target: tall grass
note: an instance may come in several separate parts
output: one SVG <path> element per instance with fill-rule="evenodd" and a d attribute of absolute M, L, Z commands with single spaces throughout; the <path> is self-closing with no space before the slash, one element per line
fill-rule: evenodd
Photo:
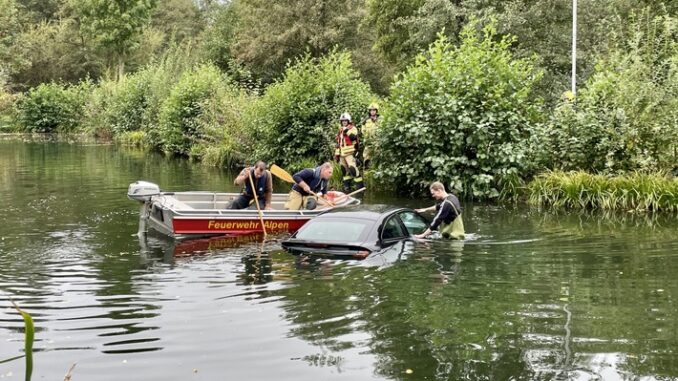
<path fill-rule="evenodd" d="M 614 177 L 580 172 L 567 172 L 555 171 L 541 174 L 527 185 L 529 202 L 538 205 L 546 205 L 563 208 L 642 211 L 659 211 L 678 212 L 678 178 L 672 178 L 662 173 L 654 174 L 632 173 Z"/>

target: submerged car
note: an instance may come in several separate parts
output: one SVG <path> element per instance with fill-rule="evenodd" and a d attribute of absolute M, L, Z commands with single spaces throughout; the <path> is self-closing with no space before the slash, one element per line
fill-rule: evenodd
<path fill-rule="evenodd" d="M 309 254 L 339 258 L 349 258 L 362 259 L 404 240 L 409 239 L 412 235 L 422 233 L 428 226 L 426 219 L 412 209 L 387 205 L 360 205 L 333 209 L 320 215 L 308 222 L 288 239 L 282 241 L 282 247 L 288 252 L 295 254 Z"/>

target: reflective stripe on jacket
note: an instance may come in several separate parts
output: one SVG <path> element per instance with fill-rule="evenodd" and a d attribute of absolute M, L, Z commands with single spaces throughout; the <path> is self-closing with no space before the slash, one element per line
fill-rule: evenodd
<path fill-rule="evenodd" d="M 350 124 L 345 128 L 341 127 L 336 137 L 336 144 L 335 155 L 346 156 L 353 154 L 355 151 L 355 146 L 358 142 L 358 129 L 354 125 Z"/>

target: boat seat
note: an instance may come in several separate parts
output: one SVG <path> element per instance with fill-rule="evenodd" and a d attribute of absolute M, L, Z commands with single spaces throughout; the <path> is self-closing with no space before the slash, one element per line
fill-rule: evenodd
<path fill-rule="evenodd" d="M 191 210 L 195 209 L 195 208 L 187 204 L 172 197 L 165 197 L 162 203 L 164 206 L 172 209 L 179 210 Z"/>

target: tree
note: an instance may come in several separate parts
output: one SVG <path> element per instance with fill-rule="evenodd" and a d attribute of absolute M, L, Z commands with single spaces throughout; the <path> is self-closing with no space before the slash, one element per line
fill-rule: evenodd
<path fill-rule="evenodd" d="M 69 82 L 74 83 L 86 77 L 98 77 L 102 71 L 103 63 L 99 56 L 95 53 L 93 46 L 81 38 L 78 28 L 73 19 L 66 18 L 58 21 L 45 21 L 32 25 L 19 35 L 12 49 L 14 57 L 20 57 L 24 62 L 12 72 L 13 88 L 23 90 L 43 83 L 54 82 Z"/>
<path fill-rule="evenodd" d="M 335 47 L 350 49 L 359 45 L 361 38 L 358 26 L 364 12 L 363 0 L 298 0 L 283 2 L 273 2 L 266 0 L 239 0 L 234 4 L 238 21 L 232 50 L 235 58 L 265 82 L 270 82 L 283 72 L 287 62 L 308 52 L 311 57 L 320 57 Z"/>
<path fill-rule="evenodd" d="M 644 171 L 673 170 L 678 162 L 678 80 L 678 19 L 667 15 L 653 17 L 648 9 L 624 22 L 632 33 L 612 34 L 608 37 L 610 44 L 609 51 L 599 56 L 594 72 L 583 84 L 578 94 L 576 107 L 568 101 L 564 101 L 555 111 L 550 121 L 536 137 L 536 151 L 542 164 L 550 169 L 579 170 L 614 173 L 628 171 Z"/>
<path fill-rule="evenodd" d="M 163 32 L 167 37 L 179 42 L 188 38 L 193 38 L 203 29 L 203 22 L 201 12 L 194 0 L 165 0 L 158 3 L 157 7 L 153 11 L 151 17 L 151 23 L 152 27 Z"/>
<path fill-rule="evenodd" d="M 17 57 L 12 52 L 12 48 L 18 35 L 19 25 L 18 9 L 15 0 L 0 0 L 0 7 L 3 11 L 0 14 L 0 84 L 4 85 L 4 77 L 8 75 L 19 63 Z"/>
<path fill-rule="evenodd" d="M 137 46 L 144 27 L 149 22 L 151 13 L 155 5 L 155 0 L 71 0 L 82 31 L 95 41 L 96 45 L 115 62 L 117 62 L 117 71 L 119 78 L 124 74 L 125 60 Z"/>
<path fill-rule="evenodd" d="M 545 79 L 540 85 L 540 93 L 551 100 L 558 100 L 563 91 L 569 88 L 571 64 L 570 58 L 572 13 L 572 0 L 553 0 L 549 1 L 527 0 L 418 0 L 404 2 L 399 0 L 367 0 L 366 24 L 373 25 L 376 39 L 375 47 L 382 57 L 402 69 L 411 63 L 416 55 L 436 39 L 437 34 L 442 32 L 454 45 L 461 43 L 457 37 L 462 28 L 472 19 L 481 20 L 481 25 L 496 19 L 496 28 L 499 36 L 510 34 L 516 36 L 518 40 L 510 47 L 518 57 L 539 56 L 537 64 L 545 70 Z M 589 0 L 581 3 L 578 9 L 578 50 L 577 69 L 580 81 L 585 80 L 593 71 L 596 53 L 607 50 L 609 34 L 614 31 L 624 31 L 626 26 L 618 20 L 624 20 L 633 12 L 650 6 L 652 14 L 678 12 L 678 2 L 667 2 L 659 0 L 630 1 L 626 0 Z"/>
<path fill-rule="evenodd" d="M 508 35 L 499 39 L 493 24 L 486 25 L 479 34 L 474 23 L 470 23 L 462 30 L 460 47 L 455 47 L 442 34 L 427 52 L 417 56 L 414 64 L 397 79 L 386 102 L 383 121 L 377 135 L 377 149 L 375 153 L 376 176 L 394 184 L 402 192 L 421 192 L 433 181 L 443 181 L 448 187 L 462 192 L 465 197 L 480 199 L 498 197 L 506 181 L 513 182 L 523 176 L 528 165 L 526 140 L 541 115 L 539 99 L 535 99 L 534 87 L 542 75 L 531 60 L 515 58 L 509 48 L 516 41 Z"/>

